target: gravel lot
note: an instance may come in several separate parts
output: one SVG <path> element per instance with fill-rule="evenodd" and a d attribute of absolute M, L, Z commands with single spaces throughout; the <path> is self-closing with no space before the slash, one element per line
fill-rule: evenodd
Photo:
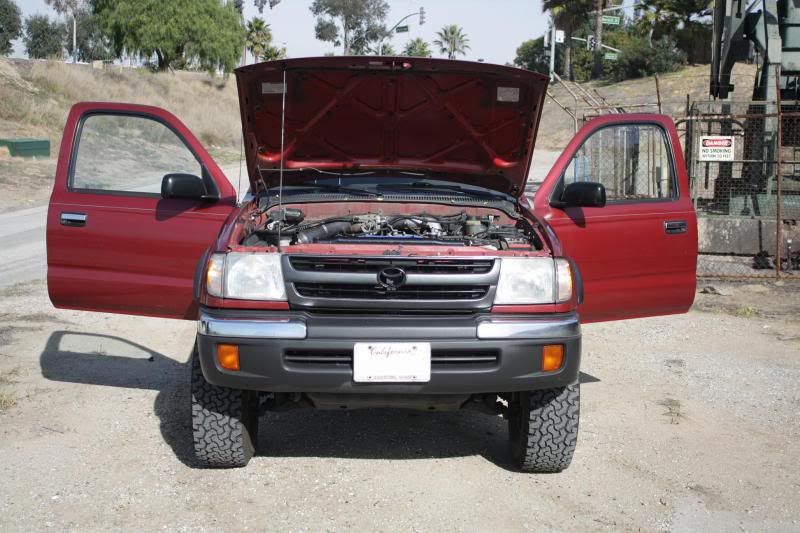
<path fill-rule="evenodd" d="M 582 419 L 576 459 L 570 469 L 560 475 L 523 475 L 511 470 L 506 449 L 506 427 L 502 419 L 471 412 L 430 414 L 400 411 L 296 412 L 262 417 L 258 456 L 244 470 L 224 471 L 194 469 L 191 456 L 187 361 L 193 338 L 194 323 L 54 310 L 50 305 L 42 282 L 0 290 L 4 303 L 0 328 L 0 530 L 246 530 L 492 530 L 799 530 L 800 457 L 800 392 L 799 286 L 715 285 L 723 295 L 699 294 L 696 309 L 687 315 L 586 326 L 585 331 Z"/>

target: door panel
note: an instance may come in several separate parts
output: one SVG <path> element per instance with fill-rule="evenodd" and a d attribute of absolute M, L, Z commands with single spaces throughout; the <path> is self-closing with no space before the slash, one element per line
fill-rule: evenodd
<path fill-rule="evenodd" d="M 236 194 L 225 176 L 196 139 L 176 117 L 161 109 L 139 105 L 83 103 L 72 108 L 65 127 L 47 223 L 48 288 L 51 300 L 56 307 L 174 318 L 195 318 L 197 310 L 193 297 L 193 279 L 196 266 L 205 250 L 212 246 L 223 225 L 235 208 Z M 168 172 L 185 172 L 203 177 L 209 192 L 220 196 L 218 201 L 162 199 L 160 195 L 161 178 Z"/>
<path fill-rule="evenodd" d="M 689 194 L 688 180 L 677 133 L 671 120 L 661 115 L 643 114 L 626 114 L 601 117 L 585 124 L 558 160 L 534 197 L 535 212 L 549 223 L 559 239 L 563 255 L 571 257 L 578 265 L 584 284 L 584 300 L 579 309 L 582 323 L 687 312 L 693 302 L 695 290 L 697 247 L 696 217 Z M 597 181 L 606 186 L 607 204 L 601 208 L 557 208 L 550 204 L 559 199 L 564 186 L 573 181 Z"/>

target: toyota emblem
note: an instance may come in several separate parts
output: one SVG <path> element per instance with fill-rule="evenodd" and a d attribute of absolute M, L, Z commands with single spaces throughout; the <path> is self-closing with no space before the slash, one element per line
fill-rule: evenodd
<path fill-rule="evenodd" d="M 379 284 L 388 290 L 395 290 L 403 286 L 406 281 L 406 272 L 400 268 L 394 267 L 388 267 L 380 270 L 377 277 Z"/>

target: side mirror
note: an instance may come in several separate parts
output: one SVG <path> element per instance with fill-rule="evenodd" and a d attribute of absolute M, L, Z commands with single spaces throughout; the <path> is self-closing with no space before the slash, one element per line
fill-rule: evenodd
<path fill-rule="evenodd" d="M 171 173 L 165 175 L 162 180 L 161 193 L 162 198 L 167 199 L 209 200 L 218 200 L 215 196 L 209 195 L 205 183 L 201 177 L 192 174 L 180 173 Z"/>
<path fill-rule="evenodd" d="M 562 208 L 569 207 L 604 207 L 606 204 L 606 193 L 605 188 L 601 183 L 591 182 L 573 182 L 566 186 L 563 192 L 561 200 L 552 203 L 553 206 Z"/>

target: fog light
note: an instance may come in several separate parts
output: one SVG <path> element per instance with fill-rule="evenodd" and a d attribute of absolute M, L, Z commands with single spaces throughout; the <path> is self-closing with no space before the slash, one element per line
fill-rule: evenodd
<path fill-rule="evenodd" d="M 221 368 L 233 371 L 240 371 L 239 353 L 238 346 L 231 344 L 218 344 L 216 348 L 216 354 L 217 360 Z"/>
<path fill-rule="evenodd" d="M 564 345 L 544 345 L 542 353 L 542 371 L 547 372 L 552 372 L 561 368 L 563 362 L 564 350 Z"/>

